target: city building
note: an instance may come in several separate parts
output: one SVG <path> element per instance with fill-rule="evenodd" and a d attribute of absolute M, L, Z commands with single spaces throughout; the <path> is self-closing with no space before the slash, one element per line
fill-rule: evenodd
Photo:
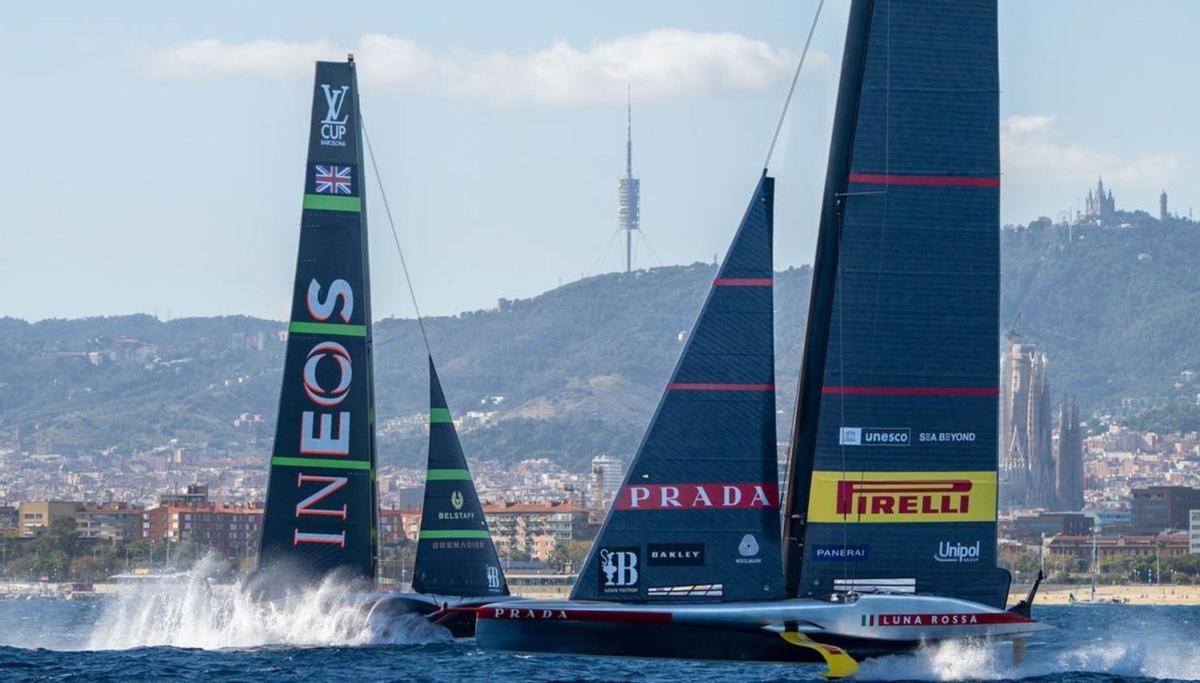
<path fill-rule="evenodd" d="M 393 508 L 380 508 L 379 513 L 379 537 L 381 543 L 391 545 L 398 544 L 408 539 L 404 526 L 404 511 Z"/>
<path fill-rule="evenodd" d="M 1111 189 L 1106 191 L 1102 179 L 1099 179 L 1095 190 L 1089 190 L 1085 203 L 1085 211 L 1083 219 L 1096 221 L 1101 225 L 1110 224 L 1115 213 L 1115 202 Z"/>
<path fill-rule="evenodd" d="M 18 526 L 18 514 L 17 507 L 13 506 L 0 506 L 0 531 L 11 530 L 14 534 Z"/>
<path fill-rule="evenodd" d="M 155 541 L 164 540 L 175 543 L 188 542 L 214 549 L 229 557 L 248 554 L 257 548 L 261 530 L 262 508 L 242 505 L 230 505 L 211 503 L 198 503 L 187 505 L 161 505 L 146 512 L 146 522 L 147 538 Z"/>
<path fill-rule="evenodd" d="M 99 505 L 87 505 L 74 515 L 77 534 L 83 538 L 104 540 L 114 543 L 121 543 L 142 539 L 144 531 L 144 511 L 139 507 L 125 502 L 112 502 Z"/>
<path fill-rule="evenodd" d="M 499 552 L 504 555 L 523 554 L 531 558 L 546 561 L 559 542 L 587 539 L 591 533 L 587 510 L 574 504 L 562 502 L 545 503 L 516 503 L 488 504 L 483 506 L 493 538 Z"/>
<path fill-rule="evenodd" d="M 208 485 L 192 484 L 187 486 L 184 493 L 173 492 L 161 494 L 159 499 L 160 505 L 178 505 L 182 506 L 207 504 L 209 501 L 209 496 Z"/>
<path fill-rule="evenodd" d="M 1017 515 L 1013 521 L 1009 537 L 1029 543 L 1038 543 L 1043 537 L 1091 535 L 1093 527 L 1093 519 L 1081 513 L 1067 512 L 1041 512 L 1036 514 L 1024 515 Z"/>
<path fill-rule="evenodd" d="M 1131 501 L 1131 526 L 1134 534 L 1155 534 L 1168 530 L 1184 530 L 1189 528 L 1189 512 L 1193 509 L 1200 509 L 1200 490 L 1182 486 L 1150 486 L 1143 488 L 1133 488 L 1130 495 Z"/>
<path fill-rule="evenodd" d="M 1158 557 L 1163 558 L 1186 555 L 1189 551 L 1188 536 L 1185 532 L 1172 534 L 1106 537 L 1095 536 L 1096 557 L 1101 561 L 1118 556 Z M 1093 551 L 1093 536 L 1059 536 L 1047 541 L 1045 548 L 1050 556 L 1071 557 L 1083 560 L 1090 564 Z"/>
<path fill-rule="evenodd" d="M 1084 507 L 1084 479 L 1082 431 L 1080 426 L 1078 406 L 1071 400 L 1062 402 L 1060 410 L 1058 446 L 1056 457 L 1056 493 L 1058 509 L 1077 511 Z"/>
<path fill-rule="evenodd" d="M 592 483 L 593 492 L 592 496 L 591 507 L 603 514 L 623 484 L 625 475 L 624 464 L 621 460 L 603 454 L 592 458 L 591 469 L 594 479 Z"/>
<path fill-rule="evenodd" d="M 1132 514 L 1130 508 L 1106 508 L 1097 511 L 1093 514 L 1096 524 L 1097 533 L 1104 535 L 1127 535 L 1132 533 Z"/>
<path fill-rule="evenodd" d="M 55 520 L 62 518 L 73 518 L 83 507 L 81 503 L 70 501 L 22 501 L 18 506 L 18 535 L 22 538 L 31 538 L 39 536 L 47 531 L 52 525 Z"/>
<path fill-rule="evenodd" d="M 1194 509 L 1189 511 L 1189 554 L 1200 554 L 1200 509 Z"/>
<path fill-rule="evenodd" d="M 1012 334 L 1002 363 L 1000 395 L 1001 431 L 1000 463 L 1002 506 L 1009 508 L 1032 508 L 1057 509 L 1056 467 L 1053 455 L 1049 374 L 1049 360 L 1034 345 L 1017 343 L 1018 335 Z"/>

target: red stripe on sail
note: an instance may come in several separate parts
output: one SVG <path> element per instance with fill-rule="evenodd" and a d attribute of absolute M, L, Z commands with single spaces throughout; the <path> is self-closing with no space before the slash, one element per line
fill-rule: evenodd
<path fill-rule="evenodd" d="M 883 395 L 906 396 L 998 396 L 998 389 L 993 387 L 874 387 L 852 386 L 827 386 L 822 388 L 822 394 L 831 395 Z"/>
<path fill-rule="evenodd" d="M 713 281 L 713 286 L 772 286 L 774 281 L 770 278 L 718 278 Z"/>
<path fill-rule="evenodd" d="M 668 383 L 667 389 L 673 391 L 749 391 L 770 392 L 775 390 L 775 384 L 737 384 L 715 383 Z"/>
<path fill-rule="evenodd" d="M 909 175 L 855 173 L 850 173 L 849 182 L 873 184 L 927 186 L 954 187 L 975 187 L 996 188 L 1000 187 L 1000 179 L 996 177 L 944 176 Z"/>

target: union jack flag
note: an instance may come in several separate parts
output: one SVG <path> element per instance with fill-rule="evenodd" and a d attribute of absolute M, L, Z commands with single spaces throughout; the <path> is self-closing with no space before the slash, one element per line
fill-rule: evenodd
<path fill-rule="evenodd" d="M 351 167 L 347 166 L 325 165 L 315 165 L 315 193 L 351 195 Z"/>

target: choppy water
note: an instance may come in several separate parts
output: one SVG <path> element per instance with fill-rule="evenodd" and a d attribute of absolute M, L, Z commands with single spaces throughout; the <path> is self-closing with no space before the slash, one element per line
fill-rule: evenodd
<path fill-rule="evenodd" d="M 203 565 L 187 582 L 119 598 L 86 601 L 20 600 L 0 601 L 0 680 L 113 680 L 150 679 L 263 681 L 311 679 L 367 681 L 388 680 L 722 680 L 775 681 L 817 679 L 823 667 L 812 665 L 739 664 L 511 654 L 482 651 L 469 642 L 451 642 L 444 631 L 419 620 L 385 633 L 372 632 L 361 609 L 328 610 L 341 589 L 333 585 L 266 607 L 245 597 L 241 592 L 209 586 Z M 1025 665 L 1012 666 L 1009 645 L 973 643 L 931 647 L 914 654 L 864 662 L 860 680 L 1200 680 L 1200 607 L 1102 606 L 1037 608 L 1037 616 L 1059 629 L 1038 635 L 1028 644 Z"/>

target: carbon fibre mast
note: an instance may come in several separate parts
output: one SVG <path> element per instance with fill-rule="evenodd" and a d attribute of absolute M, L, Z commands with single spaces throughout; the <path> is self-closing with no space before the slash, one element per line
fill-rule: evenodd
<path fill-rule="evenodd" d="M 352 56 L 345 62 L 320 62 L 316 64 L 297 262 L 280 399 L 259 554 L 259 569 L 283 565 L 313 580 L 335 571 L 352 578 L 373 582 L 376 574 L 378 510 L 375 471 L 374 401 L 368 244 L 365 196 L 362 187 L 363 156 L 356 71 Z"/>
<path fill-rule="evenodd" d="M 828 161 L 810 293 L 809 310 L 788 462 L 783 528 L 783 561 L 785 590 L 789 595 L 796 596 L 804 554 L 804 530 L 813 464 L 811 456 L 816 442 L 816 420 L 820 407 L 821 388 L 825 366 L 844 207 L 865 64 L 869 33 L 874 9 L 874 0 L 856 0 L 852 3 L 847 30 Z"/>

